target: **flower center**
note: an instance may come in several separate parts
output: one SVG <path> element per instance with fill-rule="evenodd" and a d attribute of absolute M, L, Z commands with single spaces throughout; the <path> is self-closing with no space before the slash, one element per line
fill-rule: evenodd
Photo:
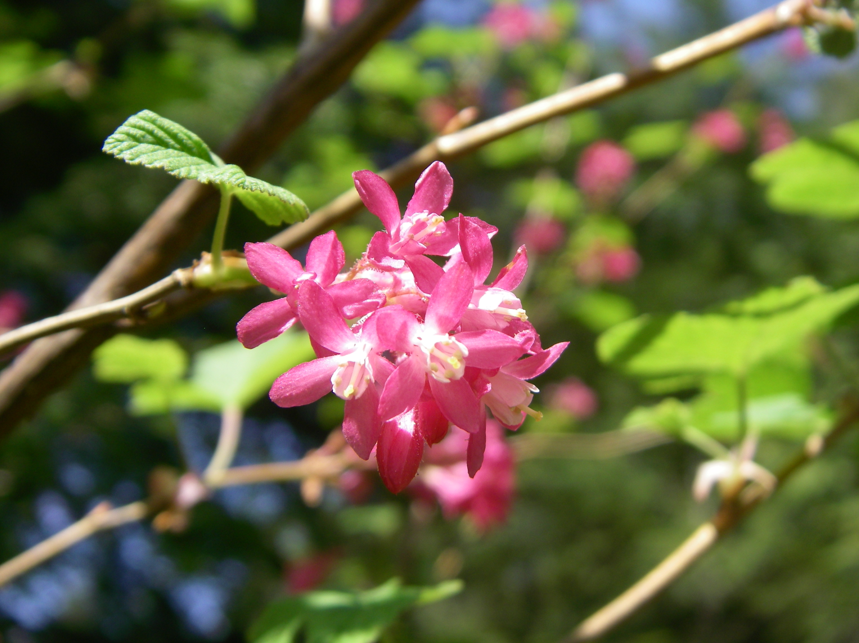
<path fill-rule="evenodd" d="M 362 395 L 373 378 L 372 371 L 369 361 L 369 355 L 372 349 L 371 345 L 367 343 L 360 343 L 355 350 L 342 356 L 343 360 L 338 365 L 331 379 L 333 392 L 342 399 L 346 400 L 357 399 Z"/>
<path fill-rule="evenodd" d="M 419 346 L 424 354 L 429 374 L 438 381 L 444 383 L 459 379 L 464 375 L 465 365 L 465 358 L 469 352 L 461 342 L 447 334 L 431 336 L 419 339 Z"/>

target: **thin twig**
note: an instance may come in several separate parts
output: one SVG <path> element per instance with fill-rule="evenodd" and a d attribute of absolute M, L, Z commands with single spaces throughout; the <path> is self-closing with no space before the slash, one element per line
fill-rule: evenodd
<path fill-rule="evenodd" d="M 205 484 L 211 485 L 222 477 L 233 461 L 241 436 L 243 420 L 243 413 L 241 408 L 237 406 L 229 406 L 222 411 L 222 419 L 218 442 L 213 456 L 202 477 Z"/>
<path fill-rule="evenodd" d="M 107 502 L 97 506 L 82 519 L 10 560 L 0 566 L 0 587 L 4 586 L 12 580 L 48 560 L 54 557 L 97 532 L 117 527 L 124 524 L 144 519 L 150 512 L 150 507 L 145 501 L 139 501 L 113 509 Z"/>
<path fill-rule="evenodd" d="M 659 594 L 684 573 L 768 496 L 773 492 L 754 484 L 738 489 L 735 493 L 727 495 L 714 518 L 703 524 L 682 544 L 645 576 L 616 598 L 581 623 L 566 641 L 572 643 L 597 639 L 609 632 Z M 814 436 L 777 475 L 776 492 L 802 466 L 828 449 L 859 420 L 859 404 L 854 404 L 825 437 Z"/>
<path fill-rule="evenodd" d="M 109 302 L 67 312 L 0 334 L 0 356 L 9 352 L 36 339 L 74 328 L 78 328 L 107 323 L 135 315 L 146 305 L 161 299 L 189 283 L 189 269 L 178 269 L 163 279 L 133 294 Z"/>

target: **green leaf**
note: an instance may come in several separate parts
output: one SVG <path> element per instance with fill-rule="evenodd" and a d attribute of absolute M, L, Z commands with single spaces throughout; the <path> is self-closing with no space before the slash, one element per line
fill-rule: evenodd
<path fill-rule="evenodd" d="M 168 6 L 184 12 L 191 12 L 196 13 L 204 11 L 214 11 L 224 16 L 234 27 L 241 28 L 249 27 L 255 19 L 256 9 L 254 0 L 167 0 Z"/>
<path fill-rule="evenodd" d="M 261 220 L 270 225 L 278 225 L 282 223 L 293 223 L 306 219 L 309 210 L 302 200 L 286 189 L 246 175 L 242 169 L 235 165 L 227 165 L 202 174 L 195 180 L 205 183 L 211 183 L 226 188 L 236 196 L 242 204 L 257 215 Z"/>
<path fill-rule="evenodd" d="M 653 123 L 637 126 L 631 129 L 622 144 L 637 160 L 641 161 L 668 157 L 681 149 L 685 143 L 688 126 L 685 121 L 670 121 L 666 122 Z"/>
<path fill-rule="evenodd" d="M 93 354 L 94 363 L 93 372 L 96 379 L 106 382 L 128 383 L 148 379 L 171 383 L 183 376 L 188 366 L 188 355 L 175 341 L 165 339 L 159 340 L 149 340 L 130 335 L 118 335 L 98 347 Z"/>
<path fill-rule="evenodd" d="M 163 169 L 178 179 L 195 179 L 203 173 L 216 167 L 216 161 L 210 149 L 198 136 L 180 125 L 148 110 L 144 110 L 127 119 L 104 143 L 103 151 L 125 161 L 130 164 Z"/>
<path fill-rule="evenodd" d="M 203 411 L 218 413 L 222 410 L 223 406 L 220 400 L 211 393 L 203 390 L 188 380 L 171 381 L 155 380 L 143 380 L 133 384 L 129 392 L 129 411 L 132 415 L 143 416 L 168 414 L 172 412 Z"/>
<path fill-rule="evenodd" d="M 634 305 L 629 299 L 617 294 L 600 290 L 595 290 L 582 294 L 574 303 L 571 312 L 584 324 L 595 332 L 601 332 L 633 317 L 636 313 Z"/>
<path fill-rule="evenodd" d="M 385 41 L 376 46 L 356 69 L 352 77 L 353 83 L 363 92 L 391 96 L 413 102 L 429 96 L 437 96 L 445 93 L 449 82 L 439 69 L 423 69 L 421 57 L 407 45 L 403 43 Z"/>
<path fill-rule="evenodd" d="M 492 33 L 486 28 L 475 27 L 455 29 L 448 28 L 440 25 L 431 25 L 419 30 L 409 39 L 412 49 L 424 58 L 441 58 L 446 59 L 483 57 L 491 55 L 498 50 L 497 42 Z"/>
<path fill-rule="evenodd" d="M 313 358 L 314 354 L 306 332 L 285 332 L 279 337 L 251 350 L 245 348 L 237 341 L 230 341 L 202 351 L 195 355 L 190 381 L 195 387 L 220 401 L 222 408 L 231 405 L 236 405 L 242 408 L 248 407 L 268 391 L 277 377 L 294 366 Z"/>
<path fill-rule="evenodd" d="M 755 180 L 768 185 L 766 194 L 769 204 L 775 209 L 788 213 L 833 218 L 859 218 L 859 191 L 855 188 L 859 181 L 859 120 L 835 128 L 827 139 L 815 140 L 804 138 L 763 156 L 750 166 L 750 174 Z"/>
<path fill-rule="evenodd" d="M 449 581 L 431 588 L 403 587 L 396 578 L 378 587 L 367 591 L 350 593 L 327 591 L 312 592 L 299 596 L 280 599 L 268 605 L 258 620 L 253 623 L 248 633 L 248 640 L 252 643 L 293 643 L 302 625 L 306 628 L 306 643 L 371 643 L 377 640 L 384 629 L 394 621 L 401 612 L 415 605 L 439 601 L 458 593 L 462 588 L 462 581 Z"/>
<path fill-rule="evenodd" d="M 602 360 L 640 377 L 662 377 L 674 375 L 724 373 L 740 376 L 761 361 L 797 344 L 805 336 L 826 326 L 841 314 L 859 303 L 859 286 L 852 286 L 837 291 L 820 293 L 803 299 L 791 307 L 778 309 L 768 314 L 758 313 L 729 314 L 724 312 L 695 315 L 683 312 L 668 316 L 643 316 L 615 326 L 598 339 L 598 352 Z M 746 301 L 746 308 L 753 311 L 764 309 L 763 302 L 769 306 L 781 297 L 770 291 Z M 796 297 L 796 292 L 809 289 L 807 281 L 786 288 L 787 294 L 782 293 L 782 303 Z"/>
<path fill-rule="evenodd" d="M 212 184 L 237 196 L 240 201 L 267 224 L 293 223 L 305 219 L 309 212 L 307 206 L 296 196 L 286 189 L 246 175 L 242 169 L 235 165 L 224 165 L 198 136 L 180 125 L 148 110 L 144 110 L 128 119 L 104 142 L 103 151 L 132 164 L 161 169 L 179 179 L 192 179 L 207 184 Z"/>

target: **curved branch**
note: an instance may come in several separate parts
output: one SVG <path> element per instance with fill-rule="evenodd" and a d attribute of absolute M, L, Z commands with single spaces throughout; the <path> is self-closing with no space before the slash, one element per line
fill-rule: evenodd
<path fill-rule="evenodd" d="M 14 579 L 68 549 L 97 532 L 114 528 L 127 523 L 142 520 L 150 513 L 150 507 L 145 501 L 139 501 L 113 509 L 108 503 L 101 503 L 94 508 L 82 519 L 8 561 L 0 566 L 0 587 L 4 586 Z"/>
<path fill-rule="evenodd" d="M 646 575 L 621 594 L 581 623 L 565 641 L 571 643 L 594 640 L 606 634 L 637 611 L 669 586 L 715 545 L 719 540 L 768 497 L 769 492 L 758 485 L 750 485 L 726 496 L 719 510 L 711 520 L 703 524 L 683 543 Z M 829 448 L 859 421 L 859 403 L 854 403 L 853 408 L 846 413 L 825 437 L 814 436 L 777 475 L 776 491 L 802 466 Z"/>

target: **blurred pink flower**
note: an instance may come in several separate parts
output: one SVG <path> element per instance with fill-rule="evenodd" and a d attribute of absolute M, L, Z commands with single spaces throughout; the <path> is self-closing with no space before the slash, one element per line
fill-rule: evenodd
<path fill-rule="evenodd" d="M 806 59 L 810 54 L 806 41 L 800 28 L 794 28 L 786 31 L 782 37 L 781 42 L 781 48 L 785 56 L 792 61 L 798 61 Z"/>
<path fill-rule="evenodd" d="M 319 586 L 328 576 L 340 557 L 340 553 L 334 550 L 330 550 L 312 555 L 292 563 L 288 567 L 285 581 L 287 594 L 294 595 L 310 591 Z"/>
<path fill-rule="evenodd" d="M 28 299 L 22 294 L 13 290 L 8 290 L 0 293 L 0 332 L 18 327 L 22 322 L 28 306 Z"/>
<path fill-rule="evenodd" d="M 575 183 L 588 199 L 598 205 L 603 205 L 615 201 L 620 195 L 631 178 L 635 170 L 635 163 L 631 154 L 621 146 L 611 141 L 603 140 L 594 143 L 587 147 L 580 156 L 575 175 Z"/>
<path fill-rule="evenodd" d="M 494 33 L 503 47 L 510 49 L 530 38 L 538 25 L 534 11 L 522 4 L 512 3 L 495 4 L 492 9 L 484 16 L 482 23 Z"/>
<path fill-rule="evenodd" d="M 736 153 L 742 150 L 746 143 L 746 136 L 742 126 L 734 113 L 727 109 L 720 109 L 703 114 L 692 126 L 692 132 L 712 146 L 725 153 Z"/>
<path fill-rule="evenodd" d="M 548 393 L 548 403 L 551 408 L 567 413 L 576 419 L 585 419 L 593 415 L 598 410 L 598 398 L 593 390 L 577 378 L 571 377 L 550 387 Z"/>
<path fill-rule="evenodd" d="M 428 490 L 438 499 L 445 517 L 449 519 L 465 513 L 482 533 L 506 521 L 515 492 L 515 462 L 512 451 L 504 439 L 501 426 L 493 420 L 488 420 L 486 426 L 486 447 L 482 468 L 471 478 L 463 455 L 468 441 L 468 434 L 460 430 L 451 431 L 446 438 L 426 452 L 426 463 L 415 486 L 418 493 Z"/>
<path fill-rule="evenodd" d="M 421 101 L 417 109 L 420 117 L 434 132 L 441 132 L 448 123 L 458 112 L 454 104 L 450 99 L 441 97 L 430 97 Z"/>
<path fill-rule="evenodd" d="M 334 0 L 332 6 L 332 21 L 335 27 L 349 22 L 355 18 L 362 11 L 364 4 L 364 0 Z"/>
<path fill-rule="evenodd" d="M 540 217 L 527 217 L 520 221 L 514 233 L 514 241 L 516 246 L 524 244 L 528 250 L 540 254 L 547 254 L 556 250 L 565 242 L 566 232 L 564 225 L 559 221 L 553 218 L 538 216 Z"/>
<path fill-rule="evenodd" d="M 622 282 L 627 281 L 635 276 L 638 272 L 641 265 L 641 261 L 639 256 L 635 249 L 629 246 L 613 249 L 603 252 L 602 257 L 603 273 L 605 281 L 616 282 Z"/>
<path fill-rule="evenodd" d="M 353 469 L 348 469 L 342 473 L 339 477 L 337 485 L 340 490 L 352 504 L 364 504 L 368 499 L 373 489 L 373 482 L 369 472 Z"/>
<path fill-rule="evenodd" d="M 764 111 L 760 116 L 758 120 L 759 149 L 762 154 L 773 151 L 793 141 L 795 137 L 793 130 L 790 124 L 783 114 L 776 109 L 772 108 Z"/>
<path fill-rule="evenodd" d="M 596 243 L 586 253 L 576 266 L 576 274 L 580 281 L 589 285 L 594 285 L 604 281 L 619 283 L 632 279 L 639 271 L 641 267 L 641 258 L 632 246 L 619 246 L 613 247 L 607 246 L 602 243 Z"/>

